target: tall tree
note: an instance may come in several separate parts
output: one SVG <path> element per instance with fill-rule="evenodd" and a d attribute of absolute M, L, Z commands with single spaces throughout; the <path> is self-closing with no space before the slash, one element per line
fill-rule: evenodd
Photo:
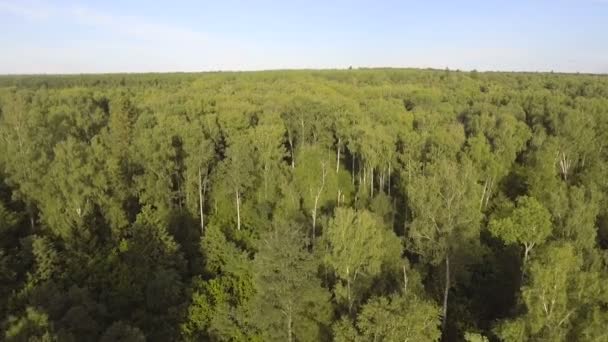
<path fill-rule="evenodd" d="M 332 172 L 332 164 L 330 154 L 317 146 L 303 147 L 298 155 L 299 162 L 294 172 L 294 181 L 302 199 L 303 208 L 310 214 L 311 220 L 311 229 L 310 234 L 311 244 L 314 245 L 317 233 L 316 231 L 318 214 L 320 209 L 334 200 L 337 189 L 337 176 L 335 172 Z"/>
<path fill-rule="evenodd" d="M 262 235 L 258 252 L 255 258 L 253 268 L 257 293 L 254 299 L 254 304 L 259 311 L 265 313 L 254 318 L 264 332 L 265 336 L 270 340 L 303 341 L 316 341 L 322 339 L 324 331 L 327 327 L 331 312 L 329 301 L 330 297 L 329 292 L 320 286 L 321 282 L 316 276 L 318 265 L 312 254 L 305 249 L 305 240 L 296 227 L 289 227 L 285 225 L 275 225 L 272 231 Z"/>
<path fill-rule="evenodd" d="M 466 159 L 459 163 L 446 159 L 442 159 L 433 164 L 427 165 L 421 174 L 413 178 L 407 188 L 407 192 L 414 219 L 408 232 L 409 248 L 422 256 L 432 264 L 437 265 L 444 263 L 445 278 L 443 296 L 443 328 L 445 333 L 447 321 L 449 291 L 451 287 L 451 280 L 454 275 L 450 273 L 454 263 L 453 255 L 469 248 L 478 242 L 481 215 L 477 199 L 480 191 L 472 165 Z"/>
<path fill-rule="evenodd" d="M 550 213 L 537 200 L 532 197 L 523 196 L 518 198 L 516 207 L 508 217 L 491 220 L 489 228 L 494 235 L 500 238 L 508 244 L 520 244 L 524 246 L 524 256 L 523 263 L 525 268 L 530 253 L 534 247 L 545 242 L 551 233 L 552 228 L 551 217 Z"/>
<path fill-rule="evenodd" d="M 44 182 L 42 178 L 50 162 L 53 146 L 56 140 L 49 131 L 59 127 L 47 122 L 51 120 L 43 114 L 48 111 L 48 105 L 43 99 L 37 100 L 30 91 L 13 91 L 3 104 L 0 120 L 1 155 L 7 175 L 7 182 L 15 187 L 15 196 L 26 204 L 31 229 L 35 227 L 36 219 L 36 203 L 40 195 L 40 190 Z"/>
<path fill-rule="evenodd" d="M 525 314 L 503 323 L 497 329 L 500 337 L 507 341 L 536 340 L 567 340 L 569 332 L 585 302 L 588 302 L 591 297 L 597 298 L 599 279 L 585 276 L 585 273 L 579 271 L 582 265 L 582 258 L 570 243 L 555 243 L 545 247 L 542 251 L 529 265 L 530 283 L 522 288 L 522 297 L 526 310 Z"/>
<path fill-rule="evenodd" d="M 358 300 L 356 296 L 361 289 L 357 287 L 361 278 L 372 278 L 380 273 L 382 264 L 400 255 L 401 251 L 400 241 L 393 233 L 382 225 L 381 221 L 368 211 L 358 211 L 348 208 L 337 208 L 333 217 L 328 224 L 324 237 L 327 248 L 326 262 L 333 268 L 340 281 L 334 290 L 338 299 L 346 302 L 348 313 L 352 312 L 354 305 Z"/>
<path fill-rule="evenodd" d="M 241 135 L 231 137 L 226 153 L 226 157 L 222 162 L 220 169 L 216 175 L 225 186 L 225 191 L 234 196 L 236 215 L 237 230 L 241 231 L 241 208 L 245 191 L 253 186 L 255 179 L 255 166 L 252 151 L 251 143 L 247 136 Z"/>
<path fill-rule="evenodd" d="M 285 129 L 280 123 L 280 116 L 274 112 L 264 114 L 258 123 L 251 131 L 252 135 L 251 140 L 255 148 L 259 166 L 262 168 L 261 172 L 263 181 L 262 192 L 264 201 L 269 200 L 270 196 L 276 194 L 276 189 L 270 188 L 273 183 L 276 188 L 277 184 L 272 181 L 271 176 L 276 175 L 283 160 L 286 156 L 286 152 L 283 143 L 283 138 L 285 134 Z"/>
<path fill-rule="evenodd" d="M 211 173 L 215 160 L 215 147 L 210 137 L 211 135 L 208 127 L 209 123 L 202 120 L 202 118 L 196 118 L 191 121 L 186 123 L 182 130 L 183 131 L 184 147 L 187 156 L 185 161 L 186 165 L 186 200 L 191 213 L 199 216 L 201 234 L 203 234 L 205 229 L 205 211 L 206 201 L 209 191 L 211 179 Z"/>

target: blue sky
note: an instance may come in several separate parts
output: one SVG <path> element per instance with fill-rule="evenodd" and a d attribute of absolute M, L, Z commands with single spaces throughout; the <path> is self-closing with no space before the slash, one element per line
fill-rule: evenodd
<path fill-rule="evenodd" d="M 0 73 L 81 73 L 114 72 L 240 70 L 299 68 L 392 67 L 427 67 L 472 70 L 554 71 L 608 73 L 608 0 L 476 0 L 328 1 L 217 0 L 213 1 L 86 1 L 0 0 Z"/>

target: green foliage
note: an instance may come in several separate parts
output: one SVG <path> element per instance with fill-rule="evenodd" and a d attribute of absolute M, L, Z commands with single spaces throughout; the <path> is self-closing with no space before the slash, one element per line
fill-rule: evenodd
<path fill-rule="evenodd" d="M 468 342 L 487 342 L 489 341 L 488 338 L 482 335 L 477 333 L 472 333 L 469 332 L 465 333 L 465 340 Z"/>
<path fill-rule="evenodd" d="M 506 341 L 525 340 L 566 340 L 569 330 L 579 314 L 583 314 L 584 306 L 591 294 L 597 299 L 597 293 L 593 295 L 598 279 L 594 279 L 579 271 L 582 265 L 582 259 L 576 252 L 572 244 L 565 243 L 547 245 L 543 250 L 541 254 L 530 263 L 530 283 L 522 288 L 522 299 L 527 311 L 523 317 L 508 321 L 499 327 L 498 331 L 500 336 Z"/>
<path fill-rule="evenodd" d="M 179 74 L 24 76 L 0 76 L 0 339 L 11 341 L 304 341 L 435 340 L 454 341 L 603 341 L 608 320 L 608 205 L 608 78 L 596 75 L 495 73 L 402 69 L 355 69 Z"/>
<path fill-rule="evenodd" d="M 357 319 L 357 326 L 362 333 L 364 340 L 372 340 L 395 341 L 399 340 L 426 341 L 438 341 L 441 335 L 439 327 L 439 309 L 436 305 L 421 300 L 412 296 L 403 297 L 399 296 L 394 296 L 390 298 L 381 297 L 377 298 L 372 298 L 368 303 L 364 305 Z"/>
<path fill-rule="evenodd" d="M 409 248 L 427 258 L 431 263 L 439 263 L 454 249 L 468 248 L 466 244 L 474 243 L 479 237 L 479 226 L 481 215 L 477 200 L 480 193 L 480 186 L 476 183 L 475 171 L 470 163 L 466 161 L 459 163 L 444 159 L 426 166 L 422 174 L 416 176 L 408 186 L 407 192 L 414 219 L 408 233 L 411 244 Z"/>
<path fill-rule="evenodd" d="M 320 286 L 320 279 L 316 278 L 317 264 L 312 254 L 304 249 L 303 238 L 296 227 L 278 225 L 274 230 L 261 236 L 260 245 L 254 261 L 253 270 L 255 275 L 256 295 L 253 300 L 254 311 L 265 313 L 254 318 L 255 325 L 259 325 L 265 340 L 280 340 L 317 341 L 322 338 L 331 314 L 328 291 Z"/>
<path fill-rule="evenodd" d="M 367 211 L 357 211 L 347 208 L 337 208 L 334 216 L 330 221 L 325 232 L 327 248 L 326 262 L 334 270 L 341 281 L 334 290 L 339 301 L 347 304 L 350 311 L 357 300 L 358 295 L 363 289 L 358 288 L 360 278 L 374 277 L 380 273 L 382 265 L 387 262 L 393 261 L 395 257 L 399 257 L 401 250 L 399 241 L 392 231 L 387 230 L 375 216 Z"/>
<path fill-rule="evenodd" d="M 550 235 L 552 229 L 551 216 L 547 209 L 544 208 L 542 204 L 532 197 L 522 196 L 517 199 L 516 207 L 508 217 L 491 221 L 489 228 L 492 234 L 500 238 L 508 244 L 522 244 L 525 248 L 524 263 L 527 261 L 529 252 L 537 245 L 543 244 Z"/>
<path fill-rule="evenodd" d="M 7 341 L 46 342 L 58 341 L 56 334 L 53 331 L 52 326 L 46 314 L 33 308 L 28 307 L 22 317 L 18 317 L 10 316 L 8 320 L 8 327 L 6 331 L 5 337 Z"/>
<path fill-rule="evenodd" d="M 139 329 L 128 324 L 123 322 L 115 322 L 105 331 L 100 340 L 102 342 L 108 342 L 112 341 L 123 342 L 142 342 L 146 340 L 144 335 Z"/>

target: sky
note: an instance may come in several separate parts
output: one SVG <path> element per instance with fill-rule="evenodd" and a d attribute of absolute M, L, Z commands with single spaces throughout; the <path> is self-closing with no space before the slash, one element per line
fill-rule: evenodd
<path fill-rule="evenodd" d="M 289 69 L 313 68 L 388 67 L 446 68 L 466 70 L 537 71 L 608 73 L 608 0 L 368 0 L 286 0 L 144 1 L 0 0 L 0 74 L 146 72 Z"/>

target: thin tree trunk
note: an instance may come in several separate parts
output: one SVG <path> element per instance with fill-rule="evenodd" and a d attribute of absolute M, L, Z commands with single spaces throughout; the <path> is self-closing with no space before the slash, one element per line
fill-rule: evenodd
<path fill-rule="evenodd" d="M 352 154 L 352 158 L 351 162 L 352 166 L 351 174 L 352 176 L 352 183 L 354 186 L 355 182 L 355 156 L 356 155 Z"/>
<path fill-rule="evenodd" d="M 293 144 L 293 138 L 292 140 L 291 134 L 288 133 L 288 142 L 290 147 L 291 161 L 291 168 L 293 169 L 295 166 L 295 158 Z"/>
<path fill-rule="evenodd" d="M 370 176 L 370 197 L 373 197 L 374 195 L 374 169 L 372 166 Z"/>
<path fill-rule="evenodd" d="M 487 207 L 488 203 L 492 193 L 493 189 L 493 187 L 494 179 L 490 179 L 490 180 L 487 192 L 486 199 L 485 198 L 484 208 Z"/>
<path fill-rule="evenodd" d="M 237 217 L 237 230 L 241 231 L 240 230 L 241 225 L 240 214 L 240 197 L 238 189 L 236 192 L 235 190 L 236 195 L 236 199 Z"/>
<path fill-rule="evenodd" d="M 527 262 L 529 255 L 530 252 L 533 247 L 533 244 L 530 245 L 526 244 L 525 245 L 524 258 L 523 265 L 525 266 Z"/>
<path fill-rule="evenodd" d="M 318 204 L 321 195 L 324 189 L 325 184 L 325 180 L 327 172 L 325 163 L 321 163 L 322 173 L 322 180 L 321 185 L 316 194 L 314 200 L 314 206 L 311 213 L 312 219 L 312 231 L 311 244 L 314 249 L 314 242 L 316 234 L 316 220 Z"/>
<path fill-rule="evenodd" d="M 387 168 L 385 167 L 382 172 L 382 191 L 386 191 L 386 173 Z"/>
<path fill-rule="evenodd" d="M 348 266 L 347 266 L 346 270 L 347 274 L 347 297 L 349 309 L 349 313 L 353 312 L 352 311 L 351 289 L 350 278 L 350 270 Z"/>
<path fill-rule="evenodd" d="M 340 149 L 341 140 L 342 139 L 338 138 L 337 152 L 336 167 L 336 173 L 340 172 L 339 171 L 340 163 L 340 157 L 341 147 Z"/>
<path fill-rule="evenodd" d="M 567 181 L 568 179 L 569 167 L 570 169 L 571 162 L 567 157 L 565 153 L 563 152 L 562 152 L 560 157 L 560 161 L 559 162 L 562 174 L 564 181 Z"/>
<path fill-rule="evenodd" d="M 287 316 L 287 326 L 288 338 L 288 342 L 292 342 L 293 341 L 292 332 L 292 319 L 291 310 Z"/>
<path fill-rule="evenodd" d="M 32 207 L 32 205 L 28 203 L 27 208 L 27 212 L 29 217 L 30 223 L 30 227 L 33 233 L 35 226 L 35 220 L 34 213 Z"/>
<path fill-rule="evenodd" d="M 313 210 L 311 211 L 312 221 L 311 244 L 314 248 L 314 242 L 316 234 L 316 225 L 317 209 L 319 196 L 318 195 L 315 199 L 314 206 Z"/>
<path fill-rule="evenodd" d="M 529 257 L 529 253 L 530 253 L 535 244 L 533 243 L 531 244 L 524 244 L 524 258 L 523 262 L 522 269 L 521 281 L 523 282 L 525 275 L 526 269 L 526 265 Z"/>
<path fill-rule="evenodd" d="M 445 275 L 445 285 L 443 303 L 443 314 L 442 331 L 445 336 L 446 331 L 447 323 L 448 299 L 450 286 L 450 271 L 449 258 L 449 254 L 446 253 L 445 264 L 446 268 Z"/>
<path fill-rule="evenodd" d="M 203 193 L 204 192 L 203 187 L 203 183 L 201 170 L 200 166 L 198 170 L 199 185 L 198 189 L 199 195 L 199 202 L 200 216 L 201 234 L 201 238 L 204 234 L 204 215 L 203 208 L 204 204 Z M 206 187 L 206 181 L 204 186 Z"/>
<path fill-rule="evenodd" d="M 268 176 L 268 166 L 267 162 L 264 166 L 264 200 L 268 199 L 267 198 L 267 188 L 268 182 L 267 180 Z"/>
<path fill-rule="evenodd" d="M 389 161 L 388 168 L 388 173 L 387 177 L 388 185 L 388 194 L 390 197 L 391 193 L 391 164 Z"/>
<path fill-rule="evenodd" d="M 314 208 L 313 209 L 311 215 L 312 213 L 312 229 L 311 240 L 311 244 L 314 248 L 314 243 L 316 232 L 316 217 L 318 201 L 318 196 L 315 200 Z"/>
<path fill-rule="evenodd" d="M 484 200 L 486 195 L 486 193 L 488 186 L 488 181 L 486 178 L 486 182 L 485 180 L 484 185 L 482 193 L 480 200 L 479 207 L 479 209 L 480 211 L 483 207 Z"/>
<path fill-rule="evenodd" d="M 408 157 L 408 184 L 411 183 L 411 161 Z"/>
<path fill-rule="evenodd" d="M 301 125 L 301 131 L 300 138 L 301 136 L 300 146 L 302 146 L 304 142 L 303 139 L 304 141 L 303 137 L 305 136 L 304 129 L 304 120 L 303 116 L 300 117 Z"/>
<path fill-rule="evenodd" d="M 404 296 L 406 295 L 407 291 L 408 279 L 406 271 L 406 267 L 404 263 L 403 267 L 403 271 L 404 285 Z"/>
<path fill-rule="evenodd" d="M 366 178 L 366 174 L 367 170 L 365 166 L 364 165 L 362 172 L 363 170 L 362 174 L 363 172 L 363 183 L 362 183 L 364 187 L 365 190 L 366 183 L 367 185 Z"/>

